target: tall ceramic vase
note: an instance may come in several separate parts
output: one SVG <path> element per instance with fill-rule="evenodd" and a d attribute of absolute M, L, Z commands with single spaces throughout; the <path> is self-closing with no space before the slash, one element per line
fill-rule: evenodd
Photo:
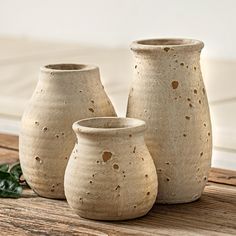
<path fill-rule="evenodd" d="M 70 157 L 65 174 L 65 192 L 68 203 L 75 211 L 79 215 L 86 218 L 101 220 L 122 220 L 135 218 L 145 215 L 151 208 L 155 202 L 157 193 L 157 176 L 155 166 L 144 140 L 145 122 L 140 120 L 127 118 L 114 118 L 107 117 L 103 118 L 93 118 L 81 120 L 74 123 L 73 128 L 77 136 L 78 141 Z"/>
<path fill-rule="evenodd" d="M 200 197 L 206 183 L 211 162 L 212 149 L 211 124 L 207 98 L 200 67 L 200 54 L 203 47 L 203 43 L 197 40 L 179 39 L 153 39 L 137 41 L 132 43 L 131 48 L 134 54 L 134 79 L 129 96 L 127 112 L 127 117 L 133 117 L 145 120 L 148 126 L 145 138 L 147 145 L 156 165 L 159 183 L 159 188 L 157 202 L 164 203 L 182 203 L 194 201 Z"/>
<path fill-rule="evenodd" d="M 20 161 L 24 176 L 32 189 L 39 195 L 44 197 L 61 199 L 65 198 L 64 191 L 64 174 L 67 163 L 75 142 L 76 138 L 71 127 L 76 120 L 88 117 L 101 116 L 116 116 L 114 109 L 101 84 L 98 68 L 90 65 L 68 64 L 57 64 L 55 65 L 48 65 L 41 68 L 39 79 L 37 86 L 27 108 L 24 113 L 22 119 L 19 143 Z"/>

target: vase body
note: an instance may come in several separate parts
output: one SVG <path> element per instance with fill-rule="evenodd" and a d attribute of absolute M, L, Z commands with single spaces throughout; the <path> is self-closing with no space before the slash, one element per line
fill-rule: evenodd
<path fill-rule="evenodd" d="M 116 116 L 114 109 L 101 84 L 99 75 L 99 71 L 97 67 L 87 65 L 67 64 L 60 64 L 42 67 L 38 83 L 31 99 L 22 117 L 19 144 L 20 161 L 24 176 L 30 187 L 39 195 L 44 197 L 61 199 L 65 198 L 64 191 L 64 172 L 76 138 L 72 129 L 72 124 L 77 120 L 83 118 L 97 116 Z"/>
<path fill-rule="evenodd" d="M 144 142 L 144 136 L 145 122 L 137 119 L 117 118 L 94 118 L 80 121 L 73 125 L 74 130 L 77 135 L 78 139 L 67 166 L 65 174 L 65 192 L 68 203 L 75 212 L 82 217 L 91 219 L 104 220 L 121 220 L 130 219 L 145 215 L 151 208 L 155 202 L 157 191 L 157 176 L 154 163 Z"/>
<path fill-rule="evenodd" d="M 147 124 L 147 130 L 145 138 L 146 143 L 155 163 L 157 171 L 159 184 L 157 202 L 170 204 L 190 202 L 199 198 L 207 181 L 209 169 L 211 164 L 212 146 L 211 129 L 211 125 L 208 102 L 200 68 L 200 54 L 203 44 L 201 41 L 194 40 L 172 39 L 156 39 L 150 40 L 136 41 L 131 45 L 134 55 L 134 80 L 129 95 L 127 111 L 127 117 L 139 118 L 145 120 Z"/>

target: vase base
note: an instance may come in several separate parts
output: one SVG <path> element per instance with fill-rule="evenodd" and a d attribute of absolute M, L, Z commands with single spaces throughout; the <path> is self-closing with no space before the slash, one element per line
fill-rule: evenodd
<path fill-rule="evenodd" d="M 193 198 L 177 199 L 169 200 L 165 201 L 167 200 L 159 200 L 157 199 L 155 204 L 165 204 L 169 205 L 174 204 L 184 204 L 194 202 L 200 199 L 201 196 L 197 196 L 199 197 Z"/>
<path fill-rule="evenodd" d="M 118 216 L 110 216 L 106 215 L 108 216 L 100 215 L 101 216 L 97 215 L 91 215 L 81 214 L 81 211 L 80 213 L 76 212 L 74 212 L 82 218 L 93 220 L 104 221 L 119 221 L 130 220 L 140 218 L 148 214 L 149 211 L 135 215 Z"/>
<path fill-rule="evenodd" d="M 47 193 L 37 192 L 36 190 L 32 189 L 38 196 L 45 198 L 52 199 L 61 200 L 65 200 L 66 198 L 64 194 L 59 193 L 57 194 L 58 193 L 53 194 L 51 193 Z"/>

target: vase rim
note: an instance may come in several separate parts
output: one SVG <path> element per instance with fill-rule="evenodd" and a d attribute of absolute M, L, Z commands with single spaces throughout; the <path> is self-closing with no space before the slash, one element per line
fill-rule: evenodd
<path fill-rule="evenodd" d="M 128 134 L 132 136 L 130 136 L 131 138 L 134 133 L 144 132 L 146 128 L 146 124 L 145 121 L 138 119 L 133 118 L 115 117 L 93 117 L 95 118 L 90 118 L 84 119 L 74 122 L 73 126 L 72 126 L 75 133 L 82 133 L 98 135 L 108 135 L 113 136 L 121 134 Z"/>
<path fill-rule="evenodd" d="M 161 51 L 166 52 L 178 50 L 190 50 L 194 51 L 196 50 L 200 50 L 204 47 L 204 43 L 202 41 L 194 39 L 180 38 L 155 38 L 151 39 L 145 39 L 134 41 L 131 44 L 131 50 L 136 51 Z"/>
<path fill-rule="evenodd" d="M 42 72 L 65 73 L 78 72 L 94 70 L 98 69 L 98 67 L 94 65 L 83 64 L 69 63 L 60 63 L 56 64 L 49 64 L 45 65 L 40 68 Z"/>

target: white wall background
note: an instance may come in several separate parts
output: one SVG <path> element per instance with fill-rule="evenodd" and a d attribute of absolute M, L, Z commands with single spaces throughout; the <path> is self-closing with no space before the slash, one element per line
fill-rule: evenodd
<path fill-rule="evenodd" d="M 112 47 L 127 47 L 132 40 L 140 38 L 159 37 L 186 37 L 202 39 L 208 47 L 204 52 L 207 56 L 217 58 L 225 58 L 236 59 L 236 48 L 234 44 L 236 41 L 236 0 L 230 0 L 157 0 L 51 0 L 0 0 L 0 35 L 28 36 L 46 40 L 74 41 L 89 44 Z"/>
<path fill-rule="evenodd" d="M 19 119 L 26 103 L 36 84 L 39 65 L 51 62 L 69 61 L 91 63 L 99 65 L 105 86 L 119 114 L 125 114 L 125 108 L 129 84 L 131 80 L 131 64 L 130 53 L 128 48 L 131 41 L 142 38 L 173 37 L 195 38 L 204 41 L 205 45 L 203 52 L 202 68 L 209 99 L 212 117 L 214 142 L 213 165 L 222 168 L 236 169 L 236 55 L 236 0 L 119 0 L 0 0 L 0 130 L 10 130 L 17 133 L 19 128 Z M 15 116 L 15 123 L 7 119 Z M 15 41 L 14 37 L 22 38 Z M 19 73 L 26 73 L 19 77 Z M 37 41 L 42 39 L 45 43 Z M 10 40 L 7 36 L 13 37 Z M 84 45 L 81 50 L 80 45 Z"/>

